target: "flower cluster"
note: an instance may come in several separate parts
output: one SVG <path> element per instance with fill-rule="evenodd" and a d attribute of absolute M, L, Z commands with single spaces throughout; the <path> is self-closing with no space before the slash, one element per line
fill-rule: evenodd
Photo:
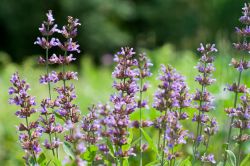
<path fill-rule="evenodd" d="M 49 49 L 53 47 L 58 45 L 57 39 L 55 38 L 50 38 L 54 33 L 58 33 L 59 31 L 59 29 L 57 29 L 57 24 L 54 23 L 54 20 L 53 15 L 51 10 L 48 10 L 50 11 L 46 14 L 47 18 L 47 21 L 44 21 L 39 30 L 43 36 L 44 37 L 38 37 L 34 44 L 38 44 L 40 46 L 44 49 Z"/>
<path fill-rule="evenodd" d="M 210 163 L 215 164 L 216 162 L 214 158 L 214 155 L 212 154 L 205 155 L 205 154 L 201 157 L 201 161 L 204 163 Z"/>
<path fill-rule="evenodd" d="M 99 131 L 99 135 L 100 141 L 98 145 L 99 149 L 102 153 L 107 154 L 109 153 L 109 149 L 105 141 L 107 141 L 108 140 L 103 140 L 103 138 L 106 139 L 110 138 L 109 137 L 108 127 L 107 125 L 109 121 L 109 116 L 111 108 L 110 107 L 108 104 L 98 104 L 96 111 L 99 117 L 98 119 L 99 119 L 97 123 L 100 125 Z"/>
<path fill-rule="evenodd" d="M 98 118 L 100 118 L 99 117 L 96 106 L 94 104 L 93 106 L 89 108 L 89 113 L 85 116 L 83 118 L 82 122 L 82 126 L 81 126 L 84 132 L 84 141 L 91 145 L 95 145 L 98 141 L 99 140 L 100 126 Z"/>
<path fill-rule="evenodd" d="M 67 55 L 68 52 L 75 52 L 80 53 L 79 46 L 77 43 L 72 40 L 77 36 L 77 27 L 82 24 L 78 22 L 79 20 L 69 16 L 68 19 L 68 24 L 65 26 L 63 26 L 62 30 L 57 29 L 57 25 L 55 24 L 54 26 L 54 19 L 51 11 L 49 11 L 48 15 L 47 13 L 48 20 L 42 24 L 42 28 L 39 28 L 39 29 L 45 37 L 42 37 L 42 39 L 38 37 L 37 41 L 34 43 L 39 45 L 43 48 L 46 49 L 46 58 L 40 57 L 39 58 L 39 64 L 46 64 L 47 72 L 47 74 L 41 76 L 40 79 L 40 83 L 45 84 L 56 83 L 59 81 L 73 80 L 77 80 L 77 72 L 65 71 L 65 65 L 67 65 L 76 60 L 72 54 Z M 49 74 L 48 68 L 48 64 L 56 64 L 63 65 L 63 70 L 64 71 L 56 73 L 58 72 L 53 71 Z M 48 54 L 49 49 L 54 46 L 55 46 L 59 47 L 64 53 L 63 57 L 62 55 L 56 56 L 58 55 L 54 54 L 50 57 Z M 50 42 L 48 42 L 50 36 L 54 34 L 54 32 L 60 33 L 61 34 L 66 38 L 66 42 L 62 43 L 61 43 L 59 39 L 55 38 L 52 38 Z M 48 25 L 46 30 L 45 28 L 44 24 Z M 53 27 L 50 31 L 49 27 L 53 25 Z"/>
<path fill-rule="evenodd" d="M 54 149 L 57 149 L 61 143 L 57 137 L 53 138 L 53 141 L 52 139 L 52 135 L 53 133 L 56 137 L 57 132 L 58 134 L 63 132 L 63 127 L 58 123 L 56 123 L 54 114 L 49 112 L 49 109 L 53 109 L 52 110 L 56 107 L 57 107 L 57 103 L 48 98 L 43 100 L 42 99 L 41 106 L 41 111 L 40 109 L 41 115 L 39 121 L 41 122 L 41 126 L 43 133 L 45 133 L 49 135 L 49 140 L 47 139 L 45 139 L 44 145 L 46 149 L 49 149 L 53 151 L 54 154 Z"/>
<path fill-rule="evenodd" d="M 80 111 L 77 105 L 75 104 L 73 104 L 74 99 L 76 99 L 75 89 L 73 85 L 69 86 L 63 87 L 60 87 L 56 88 L 56 90 L 59 95 L 56 100 L 57 106 L 58 108 L 56 112 L 65 120 L 63 121 L 69 121 L 69 120 L 74 123 L 76 123 L 79 121 Z"/>
<path fill-rule="evenodd" d="M 155 100 L 153 106 L 155 108 L 163 114 L 155 120 L 154 124 L 157 129 L 159 129 L 159 134 L 158 147 L 159 149 L 161 145 L 162 152 L 162 156 L 161 163 L 164 164 L 165 155 L 170 162 L 180 155 L 178 152 L 174 152 L 174 148 L 179 144 L 186 144 L 187 131 L 183 129 L 181 125 L 179 120 L 183 120 L 188 118 L 188 115 L 181 110 L 190 106 L 191 99 L 191 95 L 188 93 L 188 89 L 183 77 L 178 73 L 177 73 L 175 69 L 170 66 L 165 67 L 163 64 L 161 68 L 162 73 L 159 78 L 161 80 L 161 84 L 158 86 L 158 90 L 155 94 Z M 161 139 L 163 140 L 161 144 Z"/>
<path fill-rule="evenodd" d="M 73 104 L 73 101 L 76 97 L 74 90 L 74 85 L 66 86 L 66 80 L 78 80 L 77 72 L 65 71 L 65 66 L 77 59 L 71 54 L 67 56 L 67 52 L 74 52 L 72 51 L 80 52 L 78 48 L 80 46 L 71 40 L 77 36 L 77 27 L 81 24 L 77 22 L 79 20 L 72 17 L 68 17 L 68 25 L 62 27 L 62 30 L 58 29 L 56 24 L 54 24 L 55 19 L 53 18 L 52 11 L 47 12 L 47 21 L 44 22 L 39 30 L 43 36 L 42 38 L 38 37 L 35 43 L 39 45 L 46 50 L 45 57 L 40 56 L 38 63 L 46 66 L 46 74 L 40 76 L 40 84 L 48 84 L 49 98 L 43 99 L 41 103 L 41 115 L 39 119 L 42 125 L 43 132 L 48 134 L 49 140 L 45 139 L 44 145 L 46 149 L 51 149 L 54 156 L 55 154 L 54 148 L 56 150 L 56 154 L 58 158 L 58 149 L 60 142 L 58 138 L 58 135 L 63 132 L 63 127 L 56 122 L 56 114 L 66 121 L 70 121 L 76 124 L 79 120 L 79 116 L 80 112 L 77 105 Z M 51 83 L 56 83 L 60 81 L 64 81 L 64 86 L 55 88 L 55 91 L 59 94 L 55 100 L 52 100 Z M 53 46 L 61 48 L 64 52 L 64 56 L 60 55 L 52 54 L 51 57 L 49 51 Z M 59 72 L 49 71 L 49 65 L 53 64 L 63 65 L 63 71 Z M 51 37 L 54 33 L 58 33 L 63 35 L 68 41 L 62 44 L 59 39 Z M 71 135 L 66 135 L 65 138 L 66 140 L 71 142 Z M 54 138 L 51 136 L 54 135 Z"/>
<path fill-rule="evenodd" d="M 139 71 L 138 78 L 140 81 L 139 85 L 140 98 L 138 102 L 138 108 L 148 108 L 147 102 L 146 100 L 142 100 L 142 93 L 147 91 L 149 85 L 147 84 L 149 83 L 145 83 L 144 80 L 146 78 L 152 76 L 152 73 L 150 71 L 150 67 L 153 66 L 153 65 L 149 59 L 147 57 L 145 53 L 141 53 L 143 54 L 139 54 L 138 63 L 138 67 Z"/>
<path fill-rule="evenodd" d="M 248 38 L 250 34 L 250 4 L 245 3 L 245 6 L 242 8 L 243 12 L 242 10 L 243 17 L 242 15 L 239 19 L 239 21 L 245 26 L 241 28 L 237 27 L 236 28 L 236 33 L 241 37 L 243 37 L 243 41 L 241 42 L 235 43 L 233 44 L 236 49 L 249 52 L 250 50 L 250 45 L 247 40 L 247 36 Z M 240 62 L 243 63 L 244 63 L 244 61 Z"/>
<path fill-rule="evenodd" d="M 63 56 L 59 55 L 59 56 L 54 55 L 50 58 L 52 63 L 57 63 L 62 65 L 62 72 L 57 73 L 58 80 L 62 80 L 63 82 L 63 87 L 60 87 L 56 88 L 58 95 L 57 99 L 56 99 L 59 104 L 58 111 L 57 111 L 60 115 L 61 117 L 65 119 L 65 121 L 71 121 L 72 123 L 76 123 L 79 121 L 80 111 L 77 105 L 72 103 L 76 97 L 74 85 L 67 86 L 66 83 L 67 80 L 72 80 L 72 79 L 76 80 L 78 79 L 77 74 L 76 72 L 66 71 L 64 67 L 77 58 L 74 58 L 72 54 L 68 55 L 68 52 L 75 52 L 80 53 L 79 46 L 77 43 L 72 40 L 77 36 L 77 29 L 81 24 L 78 22 L 79 20 L 69 16 L 67 21 L 67 25 L 63 26 L 61 31 L 60 32 L 62 35 L 66 40 L 63 44 L 58 39 L 58 45 L 63 52 L 65 52 Z M 65 135 L 66 140 L 71 140 L 69 139 L 66 138 L 71 137 L 70 135 Z"/>
<path fill-rule="evenodd" d="M 235 139 L 238 143 L 243 142 L 249 141 L 250 137 L 248 134 L 244 134 L 244 131 L 250 128 L 250 99 L 249 92 L 247 92 L 240 98 L 241 102 L 239 106 L 236 108 L 229 108 L 225 109 L 226 113 L 231 117 L 234 117 L 232 125 L 232 127 L 239 129 L 240 129 L 240 135 L 236 137 L 235 138 Z"/>
<path fill-rule="evenodd" d="M 248 93 L 247 86 L 241 83 L 242 76 L 242 72 L 247 70 L 250 66 L 250 62 L 244 57 L 245 51 L 249 53 L 250 49 L 250 45 L 248 41 L 250 26 L 249 28 L 250 22 L 250 4 L 245 4 L 243 8 L 242 7 L 242 12 L 243 16 L 240 17 L 239 20 L 243 25 L 244 27 L 240 28 L 236 27 L 236 33 L 239 37 L 240 41 L 237 43 L 233 43 L 234 47 L 238 50 L 244 52 L 244 53 L 241 58 L 237 59 L 233 58 L 230 65 L 237 70 L 239 74 L 238 75 L 237 82 L 232 83 L 232 84 L 227 86 L 227 90 L 234 93 L 234 97 L 233 108 L 226 108 L 225 111 L 230 118 L 229 131 L 228 129 L 227 145 L 226 149 L 227 151 L 230 147 L 232 128 L 235 127 L 239 129 L 240 129 L 240 133 L 239 137 L 243 136 L 242 135 L 241 133 L 243 130 L 242 128 L 238 126 L 237 122 L 241 122 L 236 114 L 244 107 L 244 99 L 248 98 L 246 97 Z M 244 141 L 240 141 L 241 138 L 239 138 L 237 142 L 239 143 L 239 153 L 237 161 L 240 161 L 241 142 L 245 142 Z M 241 97 L 242 106 L 238 107 L 237 106 L 238 99 L 240 95 L 240 94 L 245 94 L 245 95 Z M 225 166 L 227 159 L 227 154 L 225 151 L 224 164 Z"/>
<path fill-rule="evenodd" d="M 193 122 L 197 122 L 197 131 L 196 136 L 194 142 L 193 149 L 194 155 L 195 157 L 201 159 L 202 162 L 206 162 L 210 161 L 210 160 L 207 160 L 206 154 L 209 142 L 210 137 L 216 133 L 218 128 L 216 120 L 214 118 L 210 118 L 207 114 L 209 112 L 214 108 L 212 104 L 212 100 L 213 98 L 209 92 L 207 90 L 207 86 L 211 85 L 215 80 L 216 79 L 212 78 L 212 74 L 215 69 L 213 65 L 214 58 L 211 54 L 218 51 L 217 50 L 214 44 L 208 44 L 204 45 L 201 43 L 199 48 L 197 49 L 201 54 L 202 55 L 200 59 L 200 61 L 196 67 L 199 73 L 201 73 L 194 79 L 200 84 L 201 88 L 202 89 L 197 89 L 195 94 L 193 100 L 197 102 L 196 109 L 197 109 L 199 113 L 194 115 L 192 119 Z M 202 141 L 206 147 L 205 151 L 202 157 L 200 158 L 200 153 L 198 149 L 200 145 Z M 209 154 L 209 158 L 213 158 L 213 154 Z M 212 163 L 215 160 L 211 160 L 211 161 Z"/>
<path fill-rule="evenodd" d="M 132 154 L 132 150 L 130 149 L 125 151 L 121 149 L 123 145 L 127 144 L 127 139 L 128 133 L 127 129 L 130 123 L 130 119 L 129 115 L 134 112 L 137 107 L 137 103 L 135 99 L 136 92 L 140 91 L 138 85 L 137 87 L 136 79 L 139 73 L 137 69 L 138 61 L 134 57 L 135 53 L 132 48 L 125 47 L 121 49 L 121 51 L 116 54 L 114 60 L 117 64 L 113 73 L 112 72 L 113 77 L 118 80 L 114 82 L 113 87 L 117 90 L 116 94 L 112 95 L 110 99 L 114 106 L 109 114 L 108 118 L 106 122 L 108 127 L 107 132 L 113 144 L 113 145 L 117 147 L 117 151 L 115 153 L 116 156 L 121 157 L 125 157 Z"/>
<path fill-rule="evenodd" d="M 182 125 L 180 124 L 179 117 L 177 116 L 175 111 L 168 111 L 166 116 L 164 117 L 165 125 L 166 128 L 165 131 L 164 139 L 166 140 L 167 144 L 164 150 L 165 155 L 166 153 L 167 159 L 167 160 L 171 160 L 176 158 L 180 156 L 180 154 L 178 151 L 174 152 L 173 150 L 175 149 L 172 149 L 178 145 L 185 144 L 186 144 L 186 140 L 188 135 L 188 131 L 183 129 Z"/>
<path fill-rule="evenodd" d="M 162 112 L 164 112 L 168 110 L 172 110 L 176 108 L 185 108 L 189 106 L 191 101 L 191 96 L 187 93 L 188 89 L 185 83 L 184 79 L 181 75 L 177 73 L 175 69 L 170 66 L 165 67 L 163 64 L 161 67 L 162 75 L 160 75 L 159 79 L 160 79 L 162 83 L 158 86 L 158 90 L 155 94 L 155 98 L 154 102 L 153 107 Z"/>
<path fill-rule="evenodd" d="M 39 122 L 37 121 L 30 121 L 30 117 L 37 111 L 34 108 L 35 104 L 36 106 L 35 100 L 36 99 L 28 94 L 28 90 L 30 90 L 30 86 L 29 85 L 25 80 L 21 80 L 19 75 L 18 73 L 14 73 L 10 81 L 12 84 L 14 86 L 9 88 L 9 94 L 12 96 L 9 101 L 10 104 L 16 105 L 20 107 L 20 110 L 16 112 L 16 116 L 20 118 L 25 119 L 25 123 L 21 123 L 17 128 L 18 131 L 20 131 L 19 140 L 23 149 L 25 150 L 26 154 L 24 158 L 28 164 L 31 155 L 33 160 L 36 160 L 36 155 L 40 153 L 41 150 L 39 142 L 39 138 L 41 135 L 41 130 L 39 127 Z"/>

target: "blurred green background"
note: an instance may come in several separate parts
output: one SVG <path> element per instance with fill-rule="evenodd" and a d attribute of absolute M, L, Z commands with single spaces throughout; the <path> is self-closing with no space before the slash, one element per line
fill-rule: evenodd
<path fill-rule="evenodd" d="M 14 114 L 17 108 L 8 104 L 8 91 L 10 75 L 17 70 L 31 85 L 31 94 L 36 96 L 38 104 L 47 94 L 47 86 L 39 85 L 39 76 L 45 72 L 44 68 L 36 63 L 37 57 L 45 52 L 37 46 L 33 45 L 34 41 L 39 34 L 38 28 L 45 17 L 46 10 L 53 9 L 57 24 L 64 25 L 67 15 L 71 15 L 80 19 L 81 24 L 78 39 L 82 52 L 75 65 L 71 65 L 69 69 L 78 71 L 80 76 L 79 81 L 72 82 L 76 85 L 78 97 L 76 102 L 85 115 L 88 106 L 100 102 L 107 102 L 111 93 L 113 94 L 111 73 L 113 69 L 112 56 L 122 46 L 134 46 L 138 52 L 144 51 L 148 54 L 154 65 L 152 69 L 153 77 L 148 80 L 151 85 L 146 97 L 152 105 L 154 90 L 155 92 L 158 83 L 157 76 L 161 64 L 170 64 L 185 76 L 191 91 L 194 92 L 198 85 L 193 79 L 197 73 L 194 67 L 199 57 L 196 50 L 200 42 L 215 42 L 219 50 L 215 63 L 216 68 L 215 75 L 217 82 L 210 89 L 215 97 L 214 103 L 216 107 L 212 114 L 219 120 L 220 132 L 212 140 L 214 146 L 210 146 L 209 151 L 214 152 L 217 160 L 221 160 L 221 148 L 226 136 L 227 124 L 227 119 L 223 110 L 228 106 L 232 106 L 232 95 L 224 91 L 225 85 L 236 80 L 237 74 L 229 65 L 231 58 L 239 56 L 232 48 L 232 42 L 238 41 L 234 32 L 234 27 L 239 25 L 238 19 L 244 2 L 233 0 L 212 0 L 206 1 L 192 0 L 71 0 L 0 0 L 0 30 L 1 34 L 0 47 L 0 150 L 0 165 L 22 165 L 22 152 L 18 142 L 18 138 L 15 128 L 19 121 Z M 151 119 L 157 115 L 154 109 L 144 111 L 143 115 L 144 119 Z M 145 156 L 145 161 L 149 161 L 154 155 L 148 150 Z M 190 119 L 185 125 L 192 131 L 195 126 Z M 245 73 L 243 82 L 248 84 L 249 73 Z M 246 144 L 244 153 L 250 153 L 250 146 Z M 187 153 L 191 153 L 189 144 L 184 148 Z M 136 111 L 132 116 L 133 119 L 139 119 Z M 190 109 L 188 114 L 192 115 L 195 110 Z M 152 137 L 157 136 L 151 130 Z M 136 163 L 135 157 L 130 160 Z"/>

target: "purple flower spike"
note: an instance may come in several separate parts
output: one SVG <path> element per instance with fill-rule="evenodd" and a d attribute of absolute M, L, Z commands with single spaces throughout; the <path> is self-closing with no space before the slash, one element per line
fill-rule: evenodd
<path fill-rule="evenodd" d="M 122 146 L 127 144 L 128 132 L 127 130 L 131 123 L 129 115 L 134 112 L 137 107 L 137 104 L 135 96 L 139 89 L 136 82 L 138 77 L 140 73 L 138 69 L 138 62 L 135 57 L 135 53 L 132 48 L 126 47 L 121 49 L 121 51 L 116 54 L 114 60 L 117 64 L 113 73 L 112 74 L 116 80 L 112 86 L 118 91 L 113 95 L 111 95 L 110 100 L 113 105 L 108 114 L 105 110 L 109 108 L 102 106 L 101 116 L 106 116 L 99 122 L 104 125 L 105 125 L 105 129 L 102 129 L 100 132 L 101 135 L 107 137 L 112 143 L 114 145 L 118 147 L 117 151 L 115 151 L 115 155 L 122 157 L 126 157 L 134 154 L 132 149 L 127 150 L 123 150 Z M 104 153 L 108 151 L 102 146 L 100 147 Z"/>
<path fill-rule="evenodd" d="M 29 84 L 27 84 L 25 80 L 21 80 L 19 75 L 18 73 L 14 73 L 11 78 L 10 82 L 11 82 L 13 86 L 9 89 L 9 93 L 11 96 L 9 100 L 10 104 L 12 104 L 16 105 L 20 107 L 20 110 L 16 112 L 16 116 L 20 118 L 25 118 L 25 124 L 21 123 L 16 129 L 20 132 L 19 139 L 21 145 L 26 154 L 25 156 L 32 156 L 33 159 L 35 159 L 37 154 L 41 153 L 41 149 L 39 144 L 38 139 L 41 135 L 41 130 L 38 129 L 38 122 L 36 121 L 30 121 L 30 117 L 37 111 L 32 107 L 36 105 L 34 97 L 30 96 L 28 93 L 29 88 Z"/>
<path fill-rule="evenodd" d="M 210 112 L 214 108 L 212 104 L 213 97 L 211 95 L 207 90 L 206 88 L 212 84 L 216 81 L 212 76 L 212 75 L 215 70 L 215 68 L 213 64 L 214 60 L 214 56 L 210 55 L 218 51 L 215 46 L 215 44 L 207 44 L 205 45 L 201 43 L 199 48 L 197 50 L 201 53 L 201 57 L 197 66 L 196 67 L 199 73 L 200 73 L 195 79 L 195 81 L 199 83 L 201 87 L 200 89 L 197 89 L 193 99 L 196 103 L 196 104 L 195 108 L 199 111 L 198 115 L 195 113 L 192 119 L 193 122 L 197 122 L 197 132 L 195 137 L 194 138 L 193 143 L 194 141 L 193 147 L 194 157 L 197 159 L 204 160 L 205 162 L 205 157 L 201 158 L 196 154 L 201 154 L 199 151 L 199 147 L 201 146 L 204 141 L 204 146 L 208 147 L 210 137 L 216 133 L 218 129 L 217 123 L 215 119 L 211 119 L 207 114 L 207 112 Z M 204 154 L 204 156 L 207 151 L 207 148 Z"/>

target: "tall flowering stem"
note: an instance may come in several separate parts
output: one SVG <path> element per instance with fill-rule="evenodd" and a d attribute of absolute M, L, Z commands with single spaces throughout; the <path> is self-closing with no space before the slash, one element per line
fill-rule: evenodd
<path fill-rule="evenodd" d="M 18 131 L 20 131 L 19 140 L 23 149 L 24 150 L 26 155 L 23 157 L 26 161 L 26 165 L 30 165 L 30 160 L 32 160 L 36 165 L 37 161 L 37 157 L 36 156 L 40 153 L 41 149 L 40 147 L 38 138 L 41 136 L 41 131 L 38 126 L 40 122 L 36 121 L 30 121 L 30 117 L 37 111 L 33 108 L 36 105 L 35 100 L 35 98 L 29 95 L 28 91 L 30 88 L 29 84 L 24 80 L 21 80 L 18 73 L 14 73 L 10 81 L 12 84 L 14 86 L 9 88 L 9 95 L 11 95 L 9 102 L 11 104 L 16 105 L 20 107 L 20 110 L 16 112 L 16 116 L 22 119 L 25 119 L 25 123 L 21 123 L 17 128 Z"/>
<path fill-rule="evenodd" d="M 234 139 L 239 145 L 237 165 L 240 165 L 242 143 L 246 142 L 250 139 L 250 135 L 244 132 L 250 128 L 250 95 L 248 91 L 240 98 L 241 102 L 236 108 L 229 108 L 225 109 L 226 112 L 229 117 L 234 117 L 233 120 L 232 127 L 239 130 L 239 135 L 235 136 Z"/>
<path fill-rule="evenodd" d="M 136 78 L 139 74 L 137 69 L 138 63 L 135 57 L 135 53 L 132 48 L 125 47 L 121 49 L 121 51 L 116 54 L 114 60 L 117 64 L 113 73 L 112 74 L 117 81 L 114 82 L 113 86 L 118 92 L 111 96 L 111 101 L 114 107 L 112 108 L 108 118 L 107 126 L 108 126 L 107 132 L 112 143 L 115 147 L 115 155 L 118 160 L 120 160 L 116 162 L 120 162 L 120 165 L 123 165 L 123 158 L 129 157 L 132 153 L 133 149 L 123 150 L 122 146 L 127 144 L 128 129 L 130 122 L 130 114 L 134 112 L 137 107 L 137 104 L 135 98 L 136 93 L 139 89 L 136 82 Z"/>
<path fill-rule="evenodd" d="M 63 59 L 66 60 L 69 52 L 75 52 L 80 53 L 79 46 L 76 41 L 75 43 L 73 40 L 77 35 L 77 32 L 78 26 L 82 25 L 78 22 L 80 20 L 76 19 L 72 18 L 74 17 L 68 16 L 68 21 L 67 19 L 68 24 L 62 27 L 62 31 L 61 29 L 60 32 L 66 40 L 64 43 L 62 43 L 58 40 L 57 39 L 58 45 L 64 52 Z M 62 73 L 65 77 L 66 73 L 65 68 L 66 63 L 62 63 L 62 67 L 63 69 Z M 67 80 L 64 76 L 63 80 L 64 88 L 66 87 L 66 80 Z M 72 55 L 69 55 L 69 57 L 72 57 Z"/>
<path fill-rule="evenodd" d="M 243 8 L 242 7 L 242 12 L 243 16 L 240 17 L 239 20 L 243 25 L 243 27 L 242 28 L 236 27 L 236 32 L 237 34 L 242 40 L 237 43 L 233 44 L 236 49 L 245 53 L 249 53 L 250 49 L 249 45 L 250 45 L 247 39 L 249 37 L 250 33 L 250 4 L 245 4 Z M 242 84 L 241 86 L 241 82 L 242 72 L 250 67 L 250 63 L 246 60 L 245 61 L 244 54 L 241 59 L 237 60 L 233 58 L 231 62 L 231 65 L 239 72 L 238 81 L 228 86 L 227 90 L 234 93 L 235 95 L 233 108 L 236 109 L 237 107 L 237 102 L 239 97 L 238 97 L 240 93 L 246 93 L 247 90 L 246 85 Z M 225 109 L 226 112 L 230 117 L 230 124 L 228 132 L 227 142 L 226 151 L 227 149 L 228 151 L 231 140 L 231 135 L 234 122 L 235 116 L 231 116 L 232 115 L 227 112 L 231 109 Z M 225 151 L 224 160 L 224 166 L 226 165 L 227 159 L 227 154 Z M 239 153 L 241 150 L 240 151 L 241 145 L 239 141 Z M 238 157 L 238 162 L 240 162 L 240 153 Z M 241 134 L 241 129 L 240 132 Z"/>
<path fill-rule="evenodd" d="M 43 23 L 39 29 L 39 30 L 43 36 L 42 38 L 38 37 L 36 42 L 34 43 L 39 45 L 44 49 L 46 54 L 45 57 L 40 57 L 39 59 L 39 63 L 45 65 L 46 69 L 46 74 L 40 78 L 40 82 L 48 85 L 48 88 L 49 98 L 43 100 L 41 105 L 42 109 L 41 112 L 41 116 L 40 118 L 45 127 L 45 131 L 49 136 L 49 143 L 48 140 L 45 140 L 45 147 L 52 150 L 53 155 L 55 156 L 55 152 L 54 150 L 56 147 L 56 155 L 58 158 L 58 143 L 57 132 L 62 132 L 60 131 L 55 130 L 52 132 L 52 128 L 56 126 L 56 123 L 54 113 L 49 113 L 47 109 L 51 108 L 53 109 L 52 101 L 51 88 L 51 82 L 55 80 L 55 77 L 51 74 L 49 72 L 49 63 L 50 65 L 49 58 L 49 49 L 58 45 L 55 38 L 51 38 L 51 36 L 56 32 L 60 32 L 57 28 L 57 24 L 54 24 L 54 20 L 51 9 L 50 9 L 46 15 L 47 16 L 47 20 L 43 22 Z M 55 141 L 52 141 L 52 134 L 53 132 L 55 136 Z M 41 117 L 45 115 L 45 118 Z"/>
<path fill-rule="evenodd" d="M 66 81 L 71 80 L 78 80 L 77 73 L 78 72 L 66 71 L 65 67 L 71 63 L 73 61 L 77 59 L 73 57 L 73 54 L 67 54 L 75 52 L 80 53 L 79 46 L 77 43 L 72 40 L 77 36 L 77 28 L 81 25 L 78 21 L 80 20 L 74 18 L 70 16 L 68 16 L 67 23 L 68 21 L 67 25 L 63 26 L 61 30 L 59 30 L 59 32 L 66 40 L 64 43 L 60 42 L 59 39 L 56 40 L 58 45 L 60 48 L 64 53 L 64 56 L 60 55 L 58 56 L 54 55 L 50 58 L 52 63 L 62 65 L 62 71 L 58 73 L 55 74 L 57 79 L 56 78 L 55 82 L 59 81 L 63 81 L 63 87 L 59 87 L 55 89 L 58 93 L 57 102 L 59 103 L 58 110 L 59 111 L 57 111 L 62 118 L 69 123 L 76 123 L 79 121 L 80 111 L 77 105 L 73 104 L 73 100 L 76 98 L 75 89 L 73 85 L 68 86 L 66 85 Z M 69 129 L 70 135 L 66 135 L 65 138 L 68 142 L 72 136 L 73 138 L 73 130 Z"/>
<path fill-rule="evenodd" d="M 148 84 L 144 82 L 144 81 L 146 77 L 149 77 L 153 74 L 150 71 L 150 67 L 153 66 L 153 65 L 148 58 L 147 58 L 145 53 L 141 53 L 143 54 L 139 54 L 138 62 L 139 74 L 139 83 L 140 81 L 139 90 L 140 94 L 139 95 L 138 107 L 140 112 L 140 127 L 142 127 L 142 108 L 148 107 L 147 106 L 147 101 L 145 100 L 143 100 L 143 92 L 147 91 L 148 85 Z M 142 132 L 140 129 L 140 145 L 139 143 L 140 151 L 140 166 L 142 166 Z"/>
<path fill-rule="evenodd" d="M 175 159 L 179 156 L 179 152 L 174 152 L 174 148 L 179 144 L 186 144 L 187 131 L 183 129 L 179 121 L 188 117 L 186 113 L 181 111 L 184 108 L 189 107 L 191 100 L 190 96 L 187 92 L 187 88 L 184 79 L 181 75 L 177 73 L 175 69 L 170 66 L 165 67 L 163 64 L 160 69 L 162 73 L 159 78 L 161 82 L 157 91 L 155 95 L 155 100 L 153 106 L 156 109 L 161 112 L 162 115 L 155 120 L 154 124 L 157 129 L 159 129 L 159 138 L 158 143 L 161 150 L 161 166 L 165 165 L 165 156 L 167 156 L 167 159 L 170 165 L 175 165 Z M 163 143 L 161 145 L 161 139 Z M 163 131 L 163 136 L 162 134 Z"/>
<path fill-rule="evenodd" d="M 194 114 L 192 121 L 197 122 L 197 126 L 196 135 L 194 139 L 193 148 L 194 158 L 197 159 L 201 159 L 202 162 L 209 162 L 214 163 L 213 155 L 207 156 L 206 155 L 207 148 L 209 143 L 210 136 L 214 134 L 215 132 L 211 133 L 207 133 L 207 130 L 213 130 L 217 128 L 217 124 L 215 120 L 211 119 L 206 113 L 210 112 L 213 108 L 212 103 L 212 98 L 211 94 L 207 91 L 207 87 L 213 83 L 216 80 L 212 78 L 212 74 L 215 69 L 213 65 L 214 58 L 211 54 L 218 51 L 217 50 L 214 44 L 206 44 L 205 46 L 201 43 L 199 48 L 197 49 L 202 55 L 196 68 L 200 74 L 196 77 L 195 81 L 196 81 L 201 85 L 201 89 L 197 89 L 193 99 L 195 101 L 197 101 L 196 109 L 198 110 L 198 115 Z M 201 155 L 198 149 L 202 142 L 204 142 L 206 149 L 203 156 L 200 158 Z M 205 135 L 202 134 L 204 133 Z"/>

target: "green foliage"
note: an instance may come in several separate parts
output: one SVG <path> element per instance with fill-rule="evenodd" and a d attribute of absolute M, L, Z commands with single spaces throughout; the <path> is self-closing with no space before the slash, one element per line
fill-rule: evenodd
<path fill-rule="evenodd" d="M 75 157 L 73 150 L 71 146 L 68 142 L 64 142 L 63 145 L 64 152 L 70 157 L 72 158 L 70 159 L 74 159 Z"/>
<path fill-rule="evenodd" d="M 158 150 L 157 146 L 156 146 L 154 141 L 153 141 L 152 137 L 151 137 L 146 133 L 148 132 L 145 132 L 141 127 L 140 130 L 141 130 L 144 137 L 149 145 L 149 149 L 150 147 L 158 156 Z"/>
<path fill-rule="evenodd" d="M 226 151 L 228 155 L 228 158 L 229 160 L 228 159 L 230 166 L 236 166 L 236 158 L 235 154 L 231 151 L 230 150 L 226 150 Z"/>
<path fill-rule="evenodd" d="M 62 164 L 60 160 L 55 158 L 54 157 L 53 162 L 54 166 L 62 166 Z"/>
<path fill-rule="evenodd" d="M 240 166 L 248 166 L 250 162 L 250 154 L 248 154 L 242 161 L 240 164 Z"/>
<path fill-rule="evenodd" d="M 190 160 L 190 157 L 188 157 L 182 161 L 181 162 L 178 166 L 192 166 L 192 164 Z"/>
<path fill-rule="evenodd" d="M 41 153 L 39 156 L 38 161 L 37 159 L 38 164 L 42 166 L 47 164 L 45 163 L 47 162 L 46 159 L 46 157 L 44 153 Z"/>
<path fill-rule="evenodd" d="M 87 149 L 86 152 L 83 153 L 81 157 L 83 159 L 86 161 L 90 162 L 94 161 L 98 148 L 98 147 L 94 145 L 90 145 Z"/>

